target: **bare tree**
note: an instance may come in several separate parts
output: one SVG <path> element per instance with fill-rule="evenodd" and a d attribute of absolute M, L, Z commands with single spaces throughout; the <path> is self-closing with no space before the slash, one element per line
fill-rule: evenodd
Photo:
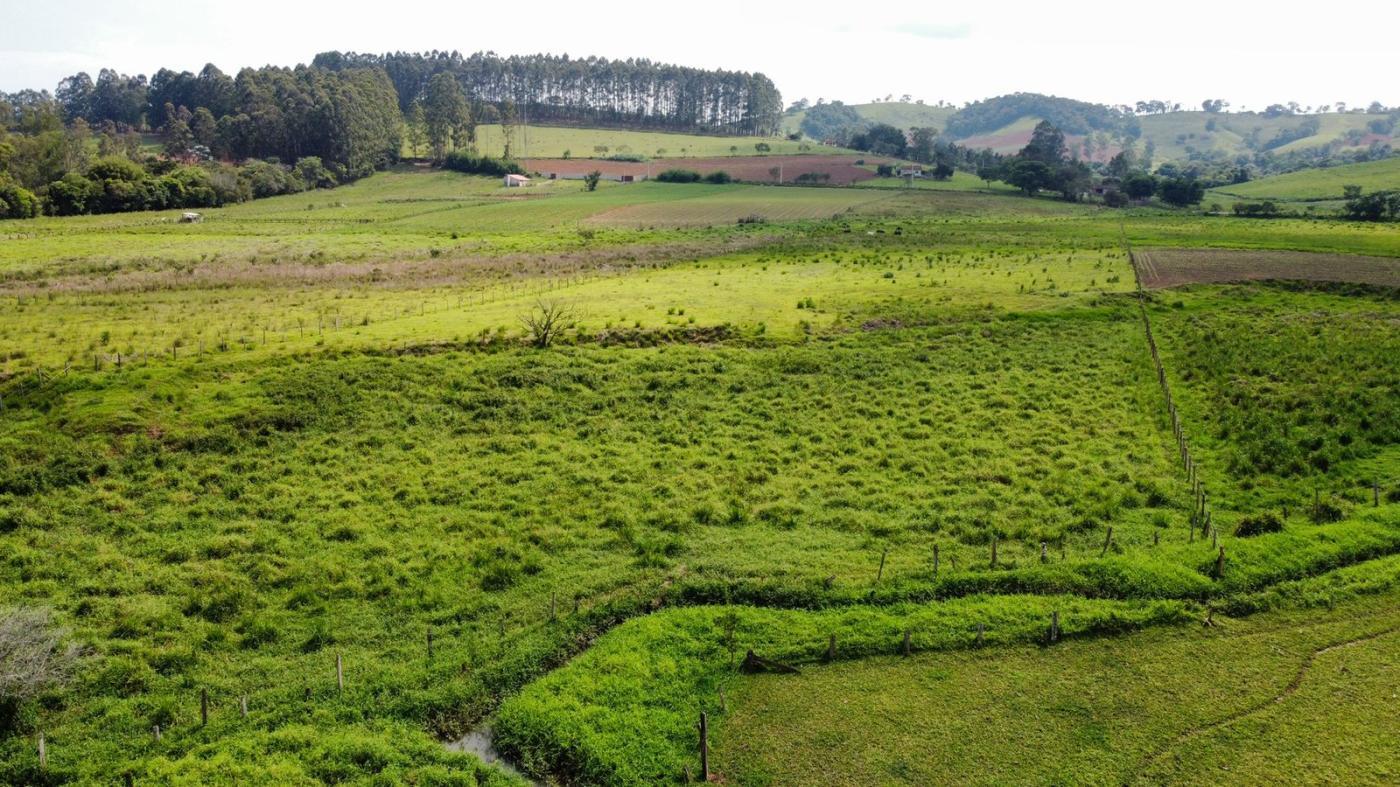
<path fill-rule="evenodd" d="M 21 608 L 0 609 L 0 707 L 13 706 L 35 697 L 45 690 L 64 683 L 73 670 L 81 652 L 76 644 L 63 644 L 67 631 L 54 625 L 49 609 Z"/>
<path fill-rule="evenodd" d="M 532 343 L 536 347 L 542 349 L 548 348 L 573 319 L 574 313 L 572 307 L 556 302 L 537 301 L 534 311 L 520 317 L 528 332 Z"/>

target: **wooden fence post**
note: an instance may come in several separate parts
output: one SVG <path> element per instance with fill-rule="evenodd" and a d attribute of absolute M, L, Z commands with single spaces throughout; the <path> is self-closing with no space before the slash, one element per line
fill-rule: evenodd
<path fill-rule="evenodd" d="M 1225 560 L 1225 551 L 1224 547 L 1220 547 L 1215 566 L 1215 577 L 1217 580 L 1222 578 Z"/>
<path fill-rule="evenodd" d="M 1060 636 L 1060 628 L 1059 624 L 1058 611 L 1054 609 L 1051 616 L 1051 622 L 1049 632 L 1049 642 L 1057 642 Z"/>
<path fill-rule="evenodd" d="M 556 614 L 557 606 L 557 593 L 553 590 L 551 593 L 549 618 L 551 622 L 555 621 L 557 616 Z"/>
<path fill-rule="evenodd" d="M 344 686 L 343 662 L 341 653 L 336 653 L 336 674 L 338 691 L 343 692 Z"/>
<path fill-rule="evenodd" d="M 990 567 L 994 569 L 997 565 L 997 551 L 998 543 L 997 538 L 993 536 L 991 544 L 991 554 Z"/>
<path fill-rule="evenodd" d="M 834 660 L 836 657 L 836 636 L 834 633 L 829 635 L 827 650 L 825 656 L 825 660 L 829 662 Z"/>
<path fill-rule="evenodd" d="M 907 657 L 911 654 L 912 647 L 911 642 L 911 631 L 906 628 L 903 635 L 902 650 L 903 655 Z"/>
<path fill-rule="evenodd" d="M 246 694 L 240 697 L 240 708 L 241 716 L 246 719 L 248 715 L 248 698 Z"/>
<path fill-rule="evenodd" d="M 933 573 L 935 577 L 938 575 L 940 558 L 939 553 L 939 546 L 936 542 L 933 546 Z"/>
<path fill-rule="evenodd" d="M 985 628 L 983 623 L 980 621 L 977 625 L 976 641 L 976 645 L 981 646 L 984 641 L 984 634 Z"/>
<path fill-rule="evenodd" d="M 701 710 L 699 721 L 699 745 L 701 764 L 701 781 L 707 784 L 710 780 L 710 776 L 708 760 L 709 753 L 707 736 L 708 732 L 707 725 L 707 716 L 705 712 Z"/>
<path fill-rule="evenodd" d="M 153 736 L 156 742 L 160 742 L 162 738 L 161 728 L 159 724 L 155 724 L 153 727 Z"/>
<path fill-rule="evenodd" d="M 47 752 L 45 734 L 41 731 L 38 735 L 37 745 L 37 749 L 39 765 L 41 769 L 46 769 L 47 765 Z"/>
<path fill-rule="evenodd" d="M 426 635 L 427 658 L 430 663 L 433 657 L 433 631 L 431 627 L 428 627 Z"/>
<path fill-rule="evenodd" d="M 208 704 L 208 693 L 207 688 L 201 689 L 200 707 L 201 717 L 201 726 L 207 726 L 209 709 Z"/>
<path fill-rule="evenodd" d="M 1110 524 L 1107 528 L 1106 538 L 1100 556 L 1101 558 L 1105 556 L 1112 542 L 1113 528 Z"/>
<path fill-rule="evenodd" d="M 876 583 L 879 584 L 882 578 L 884 568 L 888 551 L 888 546 L 882 552 L 878 571 Z"/>
<path fill-rule="evenodd" d="M 1047 555 L 1048 545 L 1046 541 L 1042 541 L 1040 545 L 1040 563 L 1048 563 L 1048 553 Z"/>

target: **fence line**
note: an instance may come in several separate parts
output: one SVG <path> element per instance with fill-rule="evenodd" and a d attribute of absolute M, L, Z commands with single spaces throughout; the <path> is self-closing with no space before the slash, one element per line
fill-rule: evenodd
<path fill-rule="evenodd" d="M 1209 496 L 1200 475 L 1198 466 L 1192 454 L 1161 358 L 1146 306 L 1146 295 L 1143 286 L 1137 257 L 1120 225 L 1120 238 L 1133 272 L 1138 305 L 1151 357 L 1177 448 L 1178 460 L 1191 490 L 1192 500 L 1189 540 L 1194 541 L 1198 529 L 1202 538 L 1210 537 L 1214 543 L 1218 541 L 1209 502 Z"/>

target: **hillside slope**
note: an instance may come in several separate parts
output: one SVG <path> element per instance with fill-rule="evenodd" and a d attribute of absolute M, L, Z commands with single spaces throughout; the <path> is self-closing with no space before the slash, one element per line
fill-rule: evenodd
<path fill-rule="evenodd" d="M 1221 188 L 1217 192 L 1235 197 L 1251 199 L 1268 199 L 1284 201 L 1311 201 L 1341 199 L 1345 185 L 1359 185 L 1365 192 L 1400 188 L 1400 156 L 1387 159 L 1328 168 L 1308 169 Z"/>
<path fill-rule="evenodd" d="M 1385 115 L 1363 114 L 1282 115 L 1271 117 L 1256 112 L 1210 113 L 1198 110 L 1136 116 L 1132 118 L 1141 130 L 1137 142 L 1140 153 L 1150 141 L 1156 163 L 1187 160 L 1194 154 L 1212 154 L 1232 157 L 1267 152 L 1283 155 L 1335 145 L 1342 151 L 1364 150 L 1374 144 L 1396 144 L 1396 132 L 1377 133 L 1372 122 L 1385 119 Z M 902 128 L 924 126 L 945 129 L 961 109 L 893 102 L 849 105 L 867 122 L 886 123 Z M 1014 110 L 1002 126 L 952 136 L 953 141 L 974 148 L 989 148 L 1000 153 L 1014 153 L 1024 145 L 1032 128 L 1043 117 L 1032 113 L 1015 116 Z M 785 115 L 782 126 L 784 133 L 798 132 L 806 112 Z M 1097 147 L 1117 152 L 1123 141 L 1116 132 L 1108 131 L 1111 140 L 1097 139 Z M 1057 107 L 1058 98 L 1043 97 Z M 1101 152 L 1090 157 L 1103 158 Z M 1009 102 L 1016 97 L 1001 97 Z"/>
<path fill-rule="evenodd" d="M 872 123 L 886 123 L 900 128 L 931 127 L 942 130 L 946 124 L 947 119 L 957 111 L 953 106 L 940 107 L 931 105 L 900 102 L 880 102 L 878 103 L 856 104 L 849 105 L 865 120 Z M 796 113 L 785 115 L 782 124 L 783 134 L 798 133 L 801 124 L 806 115 L 806 110 Z"/>

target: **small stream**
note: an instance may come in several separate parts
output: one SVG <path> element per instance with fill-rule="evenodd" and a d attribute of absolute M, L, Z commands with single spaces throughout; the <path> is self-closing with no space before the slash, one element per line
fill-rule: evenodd
<path fill-rule="evenodd" d="M 493 734 L 489 726 L 484 725 L 467 732 L 462 738 L 447 743 L 446 747 L 451 751 L 469 753 L 509 774 L 529 781 L 533 784 L 538 784 L 521 773 L 494 748 Z"/>

